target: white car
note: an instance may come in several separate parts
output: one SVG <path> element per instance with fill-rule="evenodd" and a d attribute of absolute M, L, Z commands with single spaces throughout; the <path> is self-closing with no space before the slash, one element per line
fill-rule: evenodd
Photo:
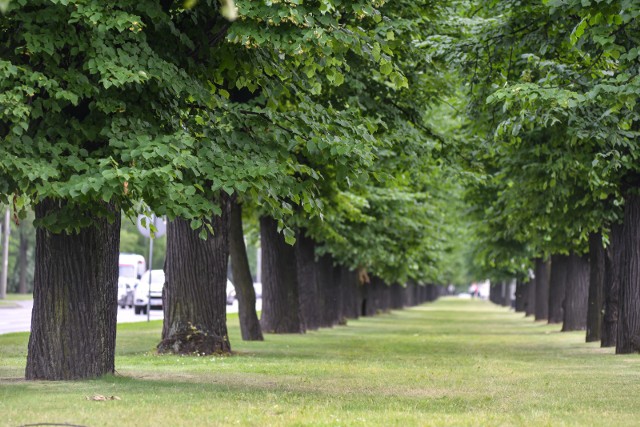
<path fill-rule="evenodd" d="M 228 279 L 227 278 L 226 295 L 226 304 L 231 306 L 236 298 L 236 294 L 235 287 L 232 282 Z"/>
<path fill-rule="evenodd" d="M 162 293 L 165 281 L 165 275 L 162 269 L 155 270 L 146 271 L 142 276 L 134 292 L 134 310 L 135 314 L 147 314 L 147 307 L 162 309 Z M 149 286 L 149 275 L 151 275 L 151 286 Z M 150 297 L 150 305 L 149 302 L 149 295 Z"/>

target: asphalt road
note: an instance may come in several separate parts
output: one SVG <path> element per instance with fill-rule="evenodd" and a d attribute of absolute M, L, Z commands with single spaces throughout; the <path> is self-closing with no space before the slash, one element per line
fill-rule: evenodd
<path fill-rule="evenodd" d="M 13 306 L 7 307 L 0 306 L 0 334 L 4 334 L 14 332 L 26 332 L 30 331 L 31 323 L 31 314 L 33 305 L 33 301 L 12 301 Z M 118 323 L 127 323 L 147 321 L 147 315 L 135 315 L 133 308 L 122 308 L 118 307 Z M 151 320 L 158 320 L 163 318 L 163 314 L 162 310 L 151 310 L 150 315 Z M 227 305 L 227 313 L 236 313 L 238 310 L 238 302 L 234 301 L 233 305 Z M 256 301 L 256 307 L 259 311 L 261 307 L 261 299 Z"/>

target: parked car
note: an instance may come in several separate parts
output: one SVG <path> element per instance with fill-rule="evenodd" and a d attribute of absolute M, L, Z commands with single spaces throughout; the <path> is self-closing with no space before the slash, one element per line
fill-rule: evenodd
<path fill-rule="evenodd" d="M 133 308 L 134 302 L 134 292 L 141 276 L 145 270 L 145 260 L 143 256 L 138 254 L 120 253 L 119 256 L 119 267 L 118 290 L 118 303 L 120 307 L 124 308 L 128 306 Z"/>
<path fill-rule="evenodd" d="M 227 278 L 226 295 L 226 304 L 231 306 L 236 298 L 236 294 L 235 287 L 232 282 L 228 279 Z"/>
<path fill-rule="evenodd" d="M 149 306 L 153 309 L 162 309 L 162 293 L 165 281 L 165 275 L 162 269 L 147 271 L 141 276 L 140 281 L 134 292 L 134 310 L 135 314 L 147 314 L 147 307 Z M 149 285 L 149 275 L 151 275 L 151 285 Z M 150 298 L 150 305 L 149 302 L 149 296 Z"/>

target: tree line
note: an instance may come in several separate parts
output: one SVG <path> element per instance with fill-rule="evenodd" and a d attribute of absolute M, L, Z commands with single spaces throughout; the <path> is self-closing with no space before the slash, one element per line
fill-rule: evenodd
<path fill-rule="evenodd" d="M 535 285 L 526 285 L 527 307 L 542 317 L 561 308 L 565 317 L 583 301 L 585 282 L 593 287 L 589 318 L 616 324 L 617 352 L 638 351 L 640 288 L 637 275 L 637 106 L 638 5 L 621 0 L 476 1 L 292 0 L 270 1 L 122 1 L 115 4 L 61 0 L 14 0 L 2 2 L 0 61 L 1 198 L 21 220 L 31 208 L 35 213 L 34 306 L 26 378 L 70 379 L 101 375 L 114 370 L 117 271 L 121 218 L 147 212 L 168 216 L 164 302 L 165 317 L 160 352 L 229 352 L 224 297 L 229 256 L 238 292 L 243 339 L 260 339 L 263 332 L 292 333 L 340 323 L 347 318 L 435 298 L 438 287 L 414 284 L 463 283 L 471 278 L 527 281 L 529 270 L 536 270 Z M 242 235 L 244 220 L 259 226 L 263 255 L 263 311 L 258 321 Z M 565 286 L 564 292 L 544 285 L 546 277 Z M 584 279 L 587 264 L 593 280 Z"/>

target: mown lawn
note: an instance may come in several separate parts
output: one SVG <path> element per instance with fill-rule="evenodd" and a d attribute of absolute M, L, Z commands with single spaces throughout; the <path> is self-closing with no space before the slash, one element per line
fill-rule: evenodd
<path fill-rule="evenodd" d="M 621 426 L 640 425 L 640 355 L 614 356 L 613 350 L 583 343 L 584 333 L 559 333 L 559 327 L 542 324 L 482 301 L 444 299 L 432 304 L 350 322 L 348 326 L 299 335 L 270 336 L 262 343 L 241 342 L 236 317 L 230 318 L 230 335 L 236 355 L 225 357 L 191 357 L 159 356 L 152 353 L 161 329 L 160 322 L 121 325 L 119 329 L 115 376 L 84 382 L 28 382 L 22 381 L 28 334 L 0 335 L 0 425 L 11 426 L 40 423 L 64 423 L 89 426 L 300 425 L 412 426 L 433 425 L 473 426 L 496 425 L 592 425 Z M 122 400 L 90 401 L 85 397 L 94 395 L 117 396 Z"/>

